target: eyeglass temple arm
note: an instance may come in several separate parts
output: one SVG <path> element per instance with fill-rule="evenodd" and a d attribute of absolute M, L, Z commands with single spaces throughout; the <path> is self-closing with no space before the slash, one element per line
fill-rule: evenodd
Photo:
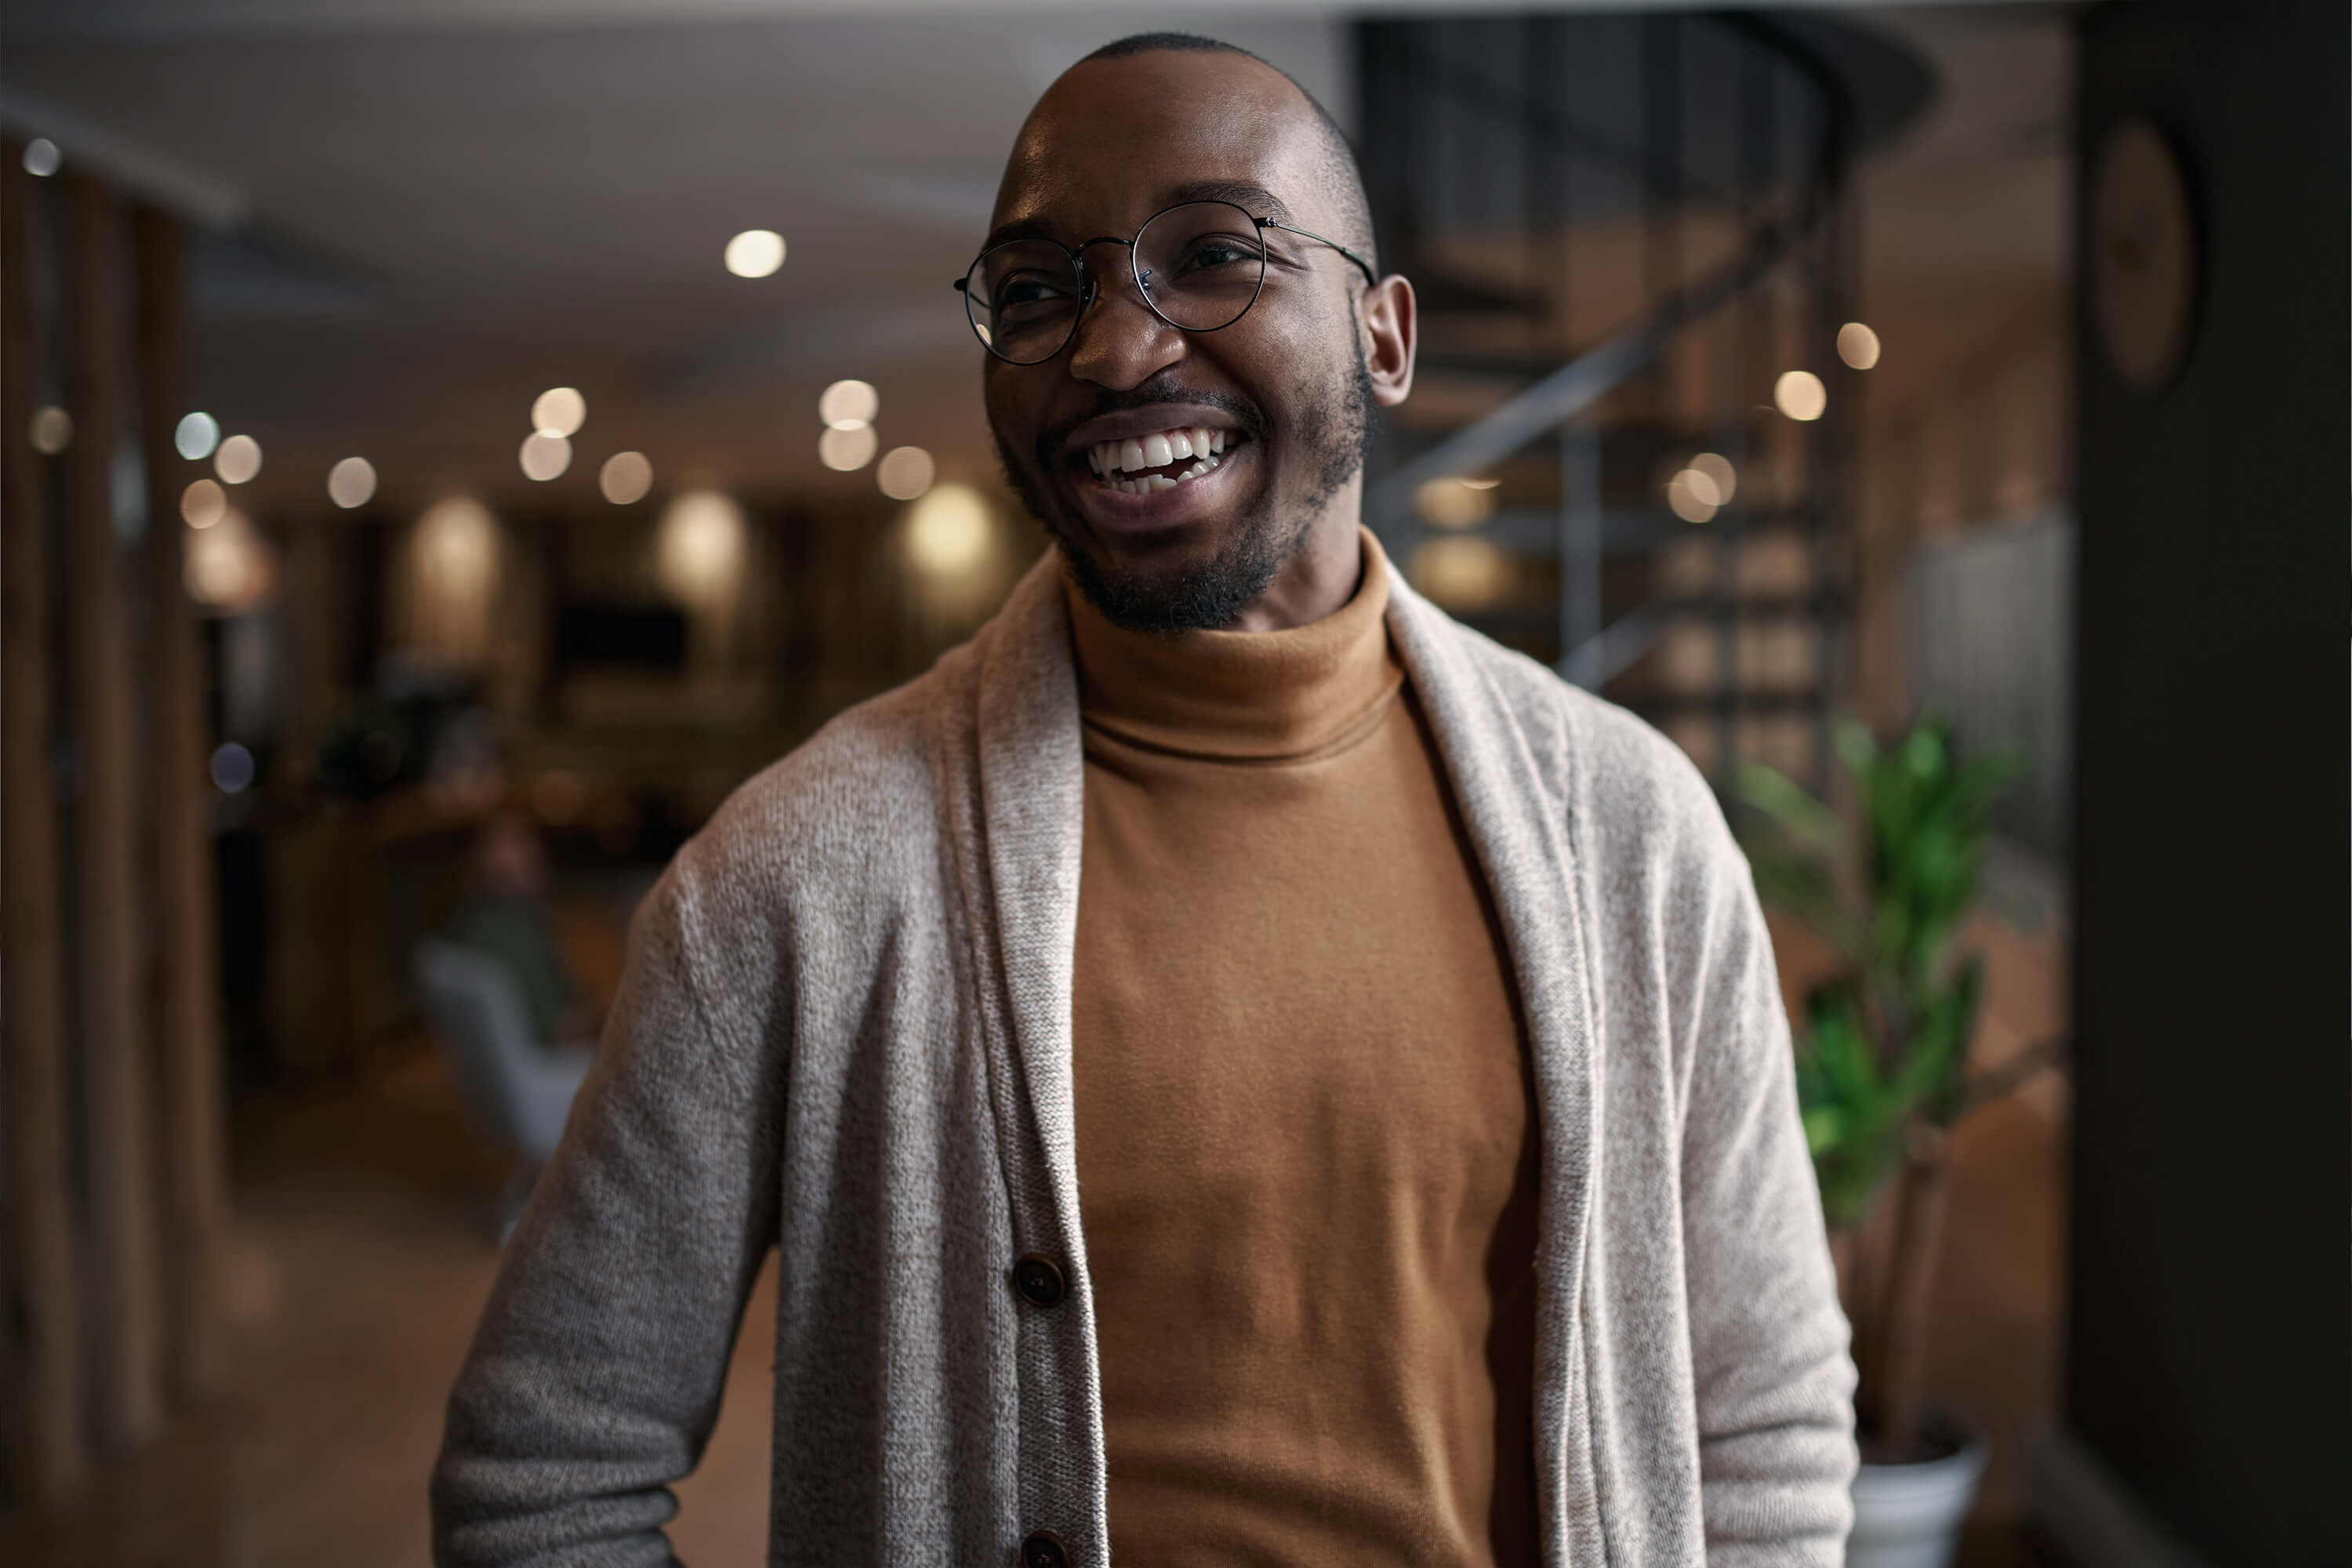
<path fill-rule="evenodd" d="M 1262 226 L 1280 229 L 1330 247 L 1354 264 L 1364 275 L 1369 286 L 1377 286 L 1378 279 L 1371 266 L 1354 251 L 1338 242 L 1278 220 L 1260 217 L 1255 220 Z"/>

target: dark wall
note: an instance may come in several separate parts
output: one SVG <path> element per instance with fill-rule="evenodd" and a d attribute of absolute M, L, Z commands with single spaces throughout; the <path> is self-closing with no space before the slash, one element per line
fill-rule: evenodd
<path fill-rule="evenodd" d="M 2147 1510 L 2219 1564 L 2352 1561 L 2343 1495 L 2352 1469 L 2347 1353 L 2347 8 L 2343 3 L 2245 5 L 2149 2 L 2098 9 L 2084 22 L 2079 106 L 2082 167 L 2119 115 L 2150 115 L 2181 150 L 2200 216 L 2203 273 L 2199 324 L 2179 381 L 2154 396 L 2124 388 L 2098 343 L 2091 299 L 2078 269 L 2080 496 L 2076 838 L 2078 1055 L 2065 1420 Z"/>

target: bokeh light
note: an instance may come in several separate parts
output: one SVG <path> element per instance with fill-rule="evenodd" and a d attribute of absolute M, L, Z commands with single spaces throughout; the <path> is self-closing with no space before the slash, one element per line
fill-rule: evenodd
<path fill-rule="evenodd" d="M 230 437 L 221 442 L 214 456 L 215 475 L 226 484 L 234 485 L 248 482 L 259 473 L 262 464 L 262 450 L 257 441 L 250 436 L 239 435 Z"/>
<path fill-rule="evenodd" d="M 37 409 L 30 422 L 27 439 L 37 453 L 49 456 L 60 454 L 71 445 L 74 426 L 70 415 L 61 406 L 51 405 Z"/>
<path fill-rule="evenodd" d="M 216 747 L 210 756 L 208 769 L 214 785 L 224 794 L 234 795 L 241 793 L 254 783 L 257 773 L 256 759 L 247 748 L 236 742 L 226 742 Z"/>
<path fill-rule="evenodd" d="M 198 479 L 185 488 L 180 504 L 181 515 L 189 527 L 199 530 L 208 529 L 219 522 L 227 510 L 226 493 L 218 482 L 210 479 Z"/>
<path fill-rule="evenodd" d="M 199 411 L 189 413 L 179 421 L 174 432 L 174 447 L 181 457 L 191 461 L 199 461 L 212 455 L 220 441 L 220 427 L 216 420 L 209 414 Z"/>
<path fill-rule="evenodd" d="M 567 438 L 575 434 L 583 425 L 586 412 L 584 398 L 575 388 L 560 385 L 541 393 L 532 405 L 530 417 L 533 432 Z"/>
<path fill-rule="evenodd" d="M 1795 421 L 1808 422 L 1819 419 L 1826 408 L 1826 389 L 1820 377 L 1808 371 L 1793 370 L 1782 374 L 1775 383 L 1774 404 L 1783 415 Z"/>
<path fill-rule="evenodd" d="M 1474 528 L 1492 514 L 1495 505 L 1492 481 L 1478 483 L 1456 478 L 1444 478 L 1424 482 L 1415 491 L 1416 507 L 1422 517 L 1433 526 L 1453 530 Z"/>
<path fill-rule="evenodd" d="M 741 510 L 732 499 L 715 489 L 694 489 L 677 495 L 663 512 L 658 532 L 657 566 L 664 584 L 677 600 L 690 605 L 715 605 L 730 594 L 740 578 L 746 558 L 746 531 Z"/>
<path fill-rule="evenodd" d="M 870 424 L 878 415 L 878 393 L 871 384 L 861 380 L 848 379 L 833 383 L 821 395 L 818 406 L 820 417 L 828 427 L 850 428 Z"/>
<path fill-rule="evenodd" d="M 535 431 L 521 443 L 519 454 L 520 464 L 526 477 L 537 481 L 551 480 L 567 470 L 572 456 L 571 444 L 565 437 L 542 431 Z"/>
<path fill-rule="evenodd" d="M 1430 539 L 1413 552 L 1410 574 L 1418 586 L 1435 602 L 1449 607 L 1472 611 L 1490 605 L 1503 596 L 1509 581 L 1508 563 L 1499 549 L 1487 539 L 1476 537 Z"/>
<path fill-rule="evenodd" d="M 922 448 L 909 446 L 892 449 L 881 458 L 877 469 L 877 485 L 885 495 L 894 500 L 910 500 L 919 498 L 931 487 L 935 475 L 935 464 L 929 454 Z"/>
<path fill-rule="evenodd" d="M 840 471 L 854 471 L 873 459 L 879 440 L 869 425 L 829 426 L 819 438 L 819 456 L 826 467 Z"/>
<path fill-rule="evenodd" d="M 1880 359 L 1881 344 L 1878 336 L 1871 327 L 1860 322 L 1848 322 L 1840 329 L 1836 342 L 1838 353 L 1846 364 L 1860 371 L 1874 368 Z"/>
<path fill-rule="evenodd" d="M 363 458 L 354 456 L 339 460 L 330 471 L 326 487 L 331 500 L 337 507 L 348 510 L 362 506 L 373 497 L 377 485 L 377 476 L 372 465 Z"/>
<path fill-rule="evenodd" d="M 1728 459 L 1715 452 L 1702 452 L 1694 457 L 1688 466 L 1691 470 L 1705 477 L 1712 483 L 1715 505 L 1727 505 L 1736 494 L 1738 486 L 1736 468 Z"/>
<path fill-rule="evenodd" d="M 47 138 L 35 137 L 26 144 L 22 158 L 22 165 L 27 173 L 37 177 L 47 177 L 55 174 L 61 165 L 61 155 L 56 144 Z"/>
<path fill-rule="evenodd" d="M 634 451 L 625 451 L 612 455 L 602 467 L 599 475 L 600 492 L 608 502 L 617 505 L 629 505 L 643 500 L 650 490 L 653 480 L 653 469 L 649 460 L 643 454 Z"/>
<path fill-rule="evenodd" d="M 1717 492 L 1711 479 L 1693 468 L 1685 468 L 1674 475 L 1665 488 L 1668 507 L 1680 520 L 1696 524 L 1708 521 L 1716 515 L 1719 504 L 1714 498 Z"/>
<path fill-rule="evenodd" d="M 728 271 L 739 277 L 749 279 L 765 278 L 776 272 L 783 263 L 786 256 L 786 245 L 782 237 L 772 230 L 752 229 L 737 234 L 729 241 L 724 253 L 724 263 Z"/>
<path fill-rule="evenodd" d="M 227 506 L 215 525 L 195 532 L 188 539 L 184 563 L 184 584 L 192 598 L 217 611 L 230 615 L 251 607 L 266 596 L 275 584 L 275 556 L 241 511 Z"/>
<path fill-rule="evenodd" d="M 978 568 L 989 555 L 993 526 L 988 504 L 977 490 L 961 483 L 938 484 L 909 508 L 906 526 L 906 547 L 908 560 L 917 571 L 929 577 L 950 579 L 963 576 Z"/>

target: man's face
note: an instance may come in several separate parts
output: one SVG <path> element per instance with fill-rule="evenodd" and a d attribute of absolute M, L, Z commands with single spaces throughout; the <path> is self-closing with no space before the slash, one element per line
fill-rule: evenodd
<path fill-rule="evenodd" d="M 1092 245 L 1084 257 L 1101 290 L 1060 354 L 1035 365 L 985 359 L 985 406 L 1010 482 L 1062 547 L 1082 590 L 1117 623 L 1153 631 L 1229 625 L 1263 593 L 1318 529 L 1354 528 L 1370 403 L 1391 400 L 1373 384 L 1357 300 L 1362 275 L 1332 247 L 1269 230 L 1264 290 L 1241 320 L 1217 331 L 1183 332 L 1156 317 L 1139 297 L 1124 245 Z M 1016 145 L 997 205 L 995 234 L 1049 237 L 1072 247 L 1101 236 L 1129 239 L 1153 214 L 1179 201 L 1218 198 L 1345 243 L 1360 242 L 1324 192 L 1326 159 L 1311 110 L 1283 77 L 1244 56 L 1157 53 L 1089 63 L 1066 75 L 1034 110 Z M 1166 484 L 1139 483 L 1138 457 Z"/>

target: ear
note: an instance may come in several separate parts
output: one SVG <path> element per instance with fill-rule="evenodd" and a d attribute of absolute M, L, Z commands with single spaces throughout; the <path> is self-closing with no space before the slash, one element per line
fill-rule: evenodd
<path fill-rule="evenodd" d="M 1412 384 L 1417 344 L 1416 297 L 1408 278 L 1391 273 L 1366 289 L 1360 318 L 1364 359 L 1372 384 L 1375 404 L 1383 407 L 1396 406 L 1406 399 Z"/>

